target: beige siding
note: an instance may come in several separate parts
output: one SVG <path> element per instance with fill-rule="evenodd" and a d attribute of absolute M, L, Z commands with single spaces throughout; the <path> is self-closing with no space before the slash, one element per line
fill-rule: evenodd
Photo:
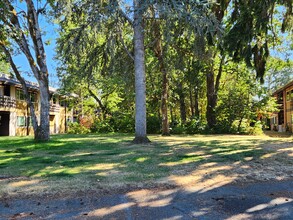
<path fill-rule="evenodd" d="M 27 125 L 23 126 L 18 126 L 17 121 L 20 116 L 25 118 L 30 117 L 30 111 L 28 108 L 26 101 L 22 100 L 16 100 L 12 103 L 15 103 L 15 107 L 8 107 L 0 104 L 0 111 L 10 112 L 9 129 L 9 136 L 26 136 L 28 132 L 28 134 L 32 136 L 34 132 L 32 126 L 27 127 Z M 65 133 L 65 123 L 66 117 L 73 117 L 72 111 L 65 113 L 65 108 L 60 106 L 59 101 L 58 95 L 56 102 L 54 106 L 50 111 L 50 134 L 61 133 Z M 39 120 L 40 102 L 40 95 L 37 91 L 37 100 L 38 100 L 35 104 L 35 109 L 37 117 Z M 19 89 L 12 85 L 10 87 L 10 98 L 16 99 L 16 90 Z M 0 96 L 3 95 L 3 88 L 0 81 Z M 36 90 L 33 91 L 36 92 Z"/>

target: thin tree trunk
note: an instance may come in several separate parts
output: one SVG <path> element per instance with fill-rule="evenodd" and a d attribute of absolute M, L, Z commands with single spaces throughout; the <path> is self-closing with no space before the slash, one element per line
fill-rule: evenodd
<path fill-rule="evenodd" d="M 193 98 L 191 86 L 190 85 L 189 92 L 190 106 L 191 113 L 191 117 L 192 119 L 195 115 L 194 107 Z"/>
<path fill-rule="evenodd" d="M 134 10 L 134 20 L 133 24 L 134 34 L 134 55 L 135 77 L 135 133 L 135 137 L 132 143 L 146 143 L 151 141 L 147 138 L 146 125 L 146 84 L 145 67 L 144 32 L 142 22 L 142 16 L 143 10 L 141 9 L 140 0 L 133 0 Z"/>
<path fill-rule="evenodd" d="M 170 134 L 169 124 L 168 115 L 168 83 L 167 72 L 164 66 L 164 63 L 163 58 L 162 56 L 159 62 L 162 64 L 160 64 L 160 68 L 162 75 L 162 96 L 161 103 L 162 121 L 162 135 L 165 136 L 169 136 Z"/>
<path fill-rule="evenodd" d="M 170 134 L 169 124 L 168 113 L 168 89 L 169 85 L 168 78 L 168 74 L 164 59 L 163 49 L 162 44 L 162 37 L 160 27 L 160 22 L 154 19 L 153 24 L 153 33 L 155 40 L 153 50 L 158 60 L 159 64 L 159 68 L 162 75 L 162 86 L 161 103 L 162 123 L 162 135 L 165 136 L 169 136 Z"/>
<path fill-rule="evenodd" d="M 213 66 L 210 65 L 208 69 L 206 70 L 208 71 L 206 74 L 207 92 L 207 109 L 206 116 L 209 128 L 212 129 L 215 127 L 216 123 L 216 114 L 215 109 L 216 105 L 215 92 L 214 75 Z"/>
<path fill-rule="evenodd" d="M 88 91 L 93 98 L 97 101 L 102 112 L 102 118 L 103 120 L 106 119 L 106 115 L 109 113 L 106 106 L 102 103 L 101 99 L 99 99 L 99 97 L 95 94 L 94 93 L 89 87 L 89 84 L 88 87 Z"/>
<path fill-rule="evenodd" d="M 194 115 L 197 119 L 198 118 L 200 117 L 199 104 L 199 93 L 198 88 L 195 88 L 194 97 Z"/>
<path fill-rule="evenodd" d="M 186 111 L 185 98 L 183 90 L 182 82 L 181 81 L 178 85 L 178 91 L 180 106 L 180 112 L 181 120 L 182 124 L 185 124 L 186 122 Z"/>
<path fill-rule="evenodd" d="M 237 129 L 238 133 L 240 133 L 241 125 L 242 125 L 243 117 L 241 117 L 241 118 L 238 125 Z"/>

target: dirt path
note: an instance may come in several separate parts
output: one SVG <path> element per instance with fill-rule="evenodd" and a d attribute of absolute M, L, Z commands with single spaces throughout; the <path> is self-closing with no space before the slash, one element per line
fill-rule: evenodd
<path fill-rule="evenodd" d="M 293 181 L 283 181 L 279 182 L 273 182 L 257 183 L 246 185 L 227 185 L 208 189 L 202 186 L 186 188 L 162 189 L 142 189 L 132 190 L 122 193 L 113 193 L 95 194 L 90 192 L 86 193 L 80 193 L 65 197 L 61 195 L 49 195 L 41 197 L 14 198 L 6 199 L 1 197 L 0 204 L 0 219 L 108 219 L 130 220 L 135 219 L 210 219 L 293 219 Z"/>

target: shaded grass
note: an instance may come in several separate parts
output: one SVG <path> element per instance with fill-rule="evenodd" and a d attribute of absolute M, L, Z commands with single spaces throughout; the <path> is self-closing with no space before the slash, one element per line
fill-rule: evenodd
<path fill-rule="evenodd" d="M 292 139 L 272 138 L 267 137 L 233 136 L 175 136 L 169 137 L 151 136 L 152 143 L 141 146 L 131 144 L 132 136 L 124 134 L 114 134 L 100 135 L 97 134 L 93 135 L 58 135 L 52 136 L 51 141 L 47 143 L 35 143 L 31 137 L 0 137 L 0 177 L 19 177 L 40 178 L 44 181 L 52 181 L 66 179 L 70 178 L 81 182 L 88 181 L 90 185 L 95 185 L 97 182 L 105 186 L 124 184 L 130 184 L 145 183 L 151 181 L 156 181 L 170 176 L 180 169 L 181 175 L 186 175 L 197 169 L 201 165 L 211 163 L 215 163 L 219 165 L 223 163 L 232 163 L 238 162 L 245 163 L 246 159 L 262 161 L 264 156 L 270 152 L 261 148 L 262 145 L 288 142 L 292 143 Z"/>

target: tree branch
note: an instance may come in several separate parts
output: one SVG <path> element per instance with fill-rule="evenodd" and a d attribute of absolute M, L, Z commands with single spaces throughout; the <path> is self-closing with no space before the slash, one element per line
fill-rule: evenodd
<path fill-rule="evenodd" d="M 33 4 L 32 0 L 26 0 L 27 6 L 27 12 L 28 16 L 27 18 L 30 35 L 33 43 L 37 62 L 40 69 L 39 74 L 38 74 L 40 79 L 41 77 L 47 84 L 48 75 L 48 71 L 46 63 L 46 56 L 43 43 L 42 41 L 41 32 L 39 26 L 37 13 Z"/>
<path fill-rule="evenodd" d="M 119 6 L 118 10 L 119 14 L 133 27 L 134 22 L 133 21 Z"/>
<path fill-rule="evenodd" d="M 47 7 L 48 3 L 48 1 L 47 1 L 44 6 L 44 7 L 38 9 L 37 11 L 37 15 L 39 15 L 39 14 L 44 12 L 46 7 Z"/>
<path fill-rule="evenodd" d="M 117 25 L 118 33 L 119 33 L 119 37 L 124 49 L 130 58 L 134 61 L 134 56 L 133 55 L 128 49 L 125 43 L 122 35 L 122 31 L 119 26 L 120 25 Z"/>
<path fill-rule="evenodd" d="M 32 122 L 34 126 L 34 130 L 37 129 L 38 125 L 37 116 L 36 118 L 34 106 L 29 96 L 28 88 L 25 81 L 22 77 L 15 64 L 9 51 L 5 46 L 4 44 L 0 43 L 0 46 L 3 50 L 14 72 L 17 79 L 21 84 L 26 98 L 26 100 L 31 112 Z"/>
<path fill-rule="evenodd" d="M 26 38 L 21 28 L 21 26 L 15 10 L 13 6 L 11 5 L 9 1 L 5 0 L 5 4 L 9 9 L 11 12 L 11 16 L 9 22 L 8 20 L 4 21 L 11 29 L 14 33 L 12 36 L 13 40 L 18 44 L 21 50 L 24 54 L 28 60 L 31 68 L 37 80 L 39 80 L 39 70 L 35 63 L 35 61 L 30 51 L 28 43 Z M 19 32 L 19 35 L 15 33 Z"/>

